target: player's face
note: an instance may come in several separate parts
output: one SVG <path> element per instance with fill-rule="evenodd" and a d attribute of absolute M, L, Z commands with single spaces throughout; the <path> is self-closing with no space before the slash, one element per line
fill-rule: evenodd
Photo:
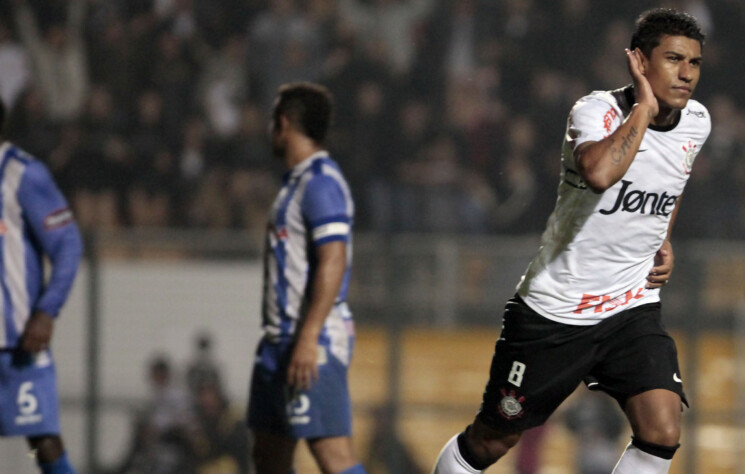
<path fill-rule="evenodd" d="M 700 77 L 700 70 L 702 59 L 700 42 L 694 39 L 683 36 L 675 36 L 665 35 L 658 46 L 653 49 L 649 58 L 646 57 L 644 74 L 649 82 L 656 97 L 661 105 L 674 109 L 683 109 L 694 92 Z"/>

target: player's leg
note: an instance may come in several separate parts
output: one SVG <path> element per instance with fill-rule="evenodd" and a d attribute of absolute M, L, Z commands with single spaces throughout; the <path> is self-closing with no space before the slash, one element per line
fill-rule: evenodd
<path fill-rule="evenodd" d="M 308 439 L 308 445 L 310 450 L 322 472 L 334 474 L 364 474 L 365 470 L 357 460 L 353 449 L 352 442 L 350 437 L 326 437 L 322 438 Z"/>
<path fill-rule="evenodd" d="M 43 474 L 75 474 L 75 471 L 70 462 L 65 451 L 61 437 L 57 435 L 40 435 L 26 438 L 30 447 L 35 453 L 38 464 Z"/>
<path fill-rule="evenodd" d="M 351 436 L 352 413 L 347 380 L 347 366 L 329 352 L 327 356 L 322 358 L 325 362 L 319 365 L 319 378 L 310 390 L 298 393 L 299 401 L 290 405 L 290 411 L 299 419 L 303 419 L 304 423 L 293 425 L 293 431 L 297 438 L 306 439 L 310 450 L 322 472 L 334 474 L 364 474 L 365 470 L 355 456 Z M 323 354 L 330 349 L 322 348 Z"/>
<path fill-rule="evenodd" d="M 602 361 L 590 375 L 595 378 L 595 384 L 590 388 L 604 390 L 619 401 L 631 425 L 633 437 L 614 470 L 615 474 L 660 474 L 667 473 L 680 439 L 682 408 L 685 399 L 680 374 L 675 343 L 661 324 L 661 305 L 655 303 L 628 310 L 621 316 L 615 316 L 603 336 L 606 352 Z"/>
<path fill-rule="evenodd" d="M 592 326 L 569 326 L 549 320 L 531 310 L 520 298 L 514 298 L 507 303 L 503 320 L 503 329 L 496 345 L 489 376 L 480 411 L 472 425 L 449 441 L 441 451 L 434 468 L 434 474 L 471 474 L 480 472 L 503 457 L 518 441 L 524 430 L 542 424 L 575 389 L 594 362 L 593 349 Z"/>
<path fill-rule="evenodd" d="M 287 474 L 292 472 L 294 457 L 294 453 L 297 442 L 296 440 L 282 435 L 260 431 L 254 431 L 254 445 L 253 460 L 257 474 Z"/>
<path fill-rule="evenodd" d="M 348 370 L 354 346 L 354 339 L 351 322 L 346 315 L 348 311 L 345 306 L 336 306 L 326 321 L 325 331 L 331 341 L 327 344 L 319 345 L 318 379 L 310 389 L 297 393 L 295 403 L 290 404 L 289 411 L 297 422 L 293 425 L 293 432 L 297 438 L 306 439 L 310 450 L 322 472 L 333 474 L 364 474 L 365 470 L 355 456 L 352 441 L 352 412 L 348 381 Z"/>
<path fill-rule="evenodd" d="M 287 353 L 287 347 L 262 341 L 258 348 L 251 380 L 247 413 L 247 423 L 253 434 L 253 451 L 251 455 L 257 474 L 289 474 L 293 472 L 294 453 L 298 438 L 293 435 L 288 419 L 288 401 L 289 391 L 286 385 L 286 376 L 281 363 Z"/>
<path fill-rule="evenodd" d="M 631 425 L 633 434 L 633 440 L 627 447 L 613 472 L 617 474 L 664 474 L 668 472 L 673 456 L 679 445 L 682 401 L 678 394 L 664 389 L 654 389 L 631 397 L 626 401 L 625 411 Z"/>
<path fill-rule="evenodd" d="M 678 444 L 681 432 L 682 404 L 681 397 L 676 393 L 663 389 L 654 389 L 631 397 L 626 401 L 625 411 L 631 425 L 634 435 L 648 442 L 660 445 L 674 446 Z"/>

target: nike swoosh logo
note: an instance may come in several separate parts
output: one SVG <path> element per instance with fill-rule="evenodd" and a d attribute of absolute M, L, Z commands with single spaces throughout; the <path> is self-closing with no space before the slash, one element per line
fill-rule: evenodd
<path fill-rule="evenodd" d="M 641 153 L 648 151 L 648 149 L 639 149 L 638 152 Z"/>
<path fill-rule="evenodd" d="M 677 373 L 674 373 L 673 376 L 673 380 L 678 383 L 682 383 L 682 381 L 679 377 Z"/>

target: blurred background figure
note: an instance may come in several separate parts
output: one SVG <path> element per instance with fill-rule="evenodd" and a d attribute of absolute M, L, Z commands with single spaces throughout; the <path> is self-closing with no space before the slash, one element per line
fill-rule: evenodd
<path fill-rule="evenodd" d="M 37 18 L 38 12 L 31 9 L 30 4 L 27 0 L 13 0 L 15 21 L 18 33 L 30 57 L 34 71 L 34 80 L 38 85 L 42 93 L 46 112 L 52 121 L 61 122 L 77 119 L 82 112 L 88 92 L 89 84 L 86 44 L 82 35 L 86 12 L 87 0 L 71 0 L 66 10 L 59 12 L 58 9 L 44 12 L 48 22 L 42 29 Z"/>
<path fill-rule="evenodd" d="M 195 389 L 194 397 L 196 420 L 195 446 L 196 460 L 196 474 L 247 474 L 249 470 L 249 455 L 251 448 L 249 432 L 246 426 L 243 411 L 234 409 L 231 405 L 222 388 L 214 379 L 200 379 Z"/>
<path fill-rule="evenodd" d="M 187 385 L 191 393 L 196 397 L 199 392 L 201 387 L 206 386 L 214 390 L 220 391 L 222 388 L 222 383 L 219 365 L 214 358 L 213 349 L 213 340 L 211 334 L 206 331 L 202 331 L 194 336 L 193 353 L 192 358 L 188 363 L 186 371 L 186 375 Z M 222 393 L 218 394 L 222 397 Z"/>
<path fill-rule="evenodd" d="M 146 373 L 151 392 L 150 398 L 137 417 L 129 450 L 125 455 L 120 467 L 113 471 L 118 474 L 185 474 L 194 473 L 194 467 L 197 424 L 191 396 L 188 391 L 175 380 L 170 361 L 165 355 L 153 356 L 148 365 Z"/>
<path fill-rule="evenodd" d="M 624 417 L 615 401 L 601 393 L 591 391 L 582 386 L 577 389 L 574 400 L 563 413 L 563 419 L 567 427 L 576 437 L 577 443 L 576 470 L 577 474 L 607 474 L 612 471 L 618 459 L 618 453 L 621 448 L 621 435 L 625 433 Z"/>
<path fill-rule="evenodd" d="M 516 474 L 539 474 L 541 471 L 543 452 L 545 445 L 544 440 L 551 425 L 544 424 L 530 429 L 524 432 L 520 442 L 516 448 L 516 455 L 515 466 Z"/>
<path fill-rule="evenodd" d="M 5 105 L 6 109 L 12 110 L 20 94 L 24 91 L 31 79 L 32 75 L 29 59 L 23 46 L 13 37 L 11 29 L 4 21 L 0 21 L 0 70 L 4 72 L 0 76 L 0 98 Z"/>

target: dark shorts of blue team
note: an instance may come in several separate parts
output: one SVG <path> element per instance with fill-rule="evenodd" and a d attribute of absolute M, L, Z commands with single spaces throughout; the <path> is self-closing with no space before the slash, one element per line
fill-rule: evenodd
<path fill-rule="evenodd" d="M 49 350 L 34 355 L 16 348 L 12 350 L 0 350 L 0 436 L 19 436 L 32 437 L 42 435 L 56 435 L 60 434 L 58 401 L 55 366 Z"/>
<path fill-rule="evenodd" d="M 292 346 L 288 344 L 278 344 L 262 341 L 258 347 L 251 383 L 248 411 L 248 425 L 252 430 L 276 434 L 297 439 L 310 439 L 324 437 L 351 436 L 351 405 L 348 386 L 348 367 L 330 353 L 327 346 L 321 346 L 326 352 L 324 363 L 319 364 L 319 378 L 309 390 L 298 391 L 287 385 L 287 368 Z"/>
<path fill-rule="evenodd" d="M 547 319 L 529 308 L 519 296 L 514 296 L 505 306 L 502 334 L 496 344 L 490 370 L 490 378 L 486 388 L 478 418 L 487 425 L 504 433 L 515 433 L 543 424 L 567 397 L 584 381 L 590 389 L 604 391 L 619 402 L 622 409 L 630 396 L 654 389 L 665 389 L 677 393 L 688 406 L 681 381 L 676 347 L 661 321 L 661 303 L 650 303 L 621 312 L 595 325 L 587 326 L 567 325 Z"/>

